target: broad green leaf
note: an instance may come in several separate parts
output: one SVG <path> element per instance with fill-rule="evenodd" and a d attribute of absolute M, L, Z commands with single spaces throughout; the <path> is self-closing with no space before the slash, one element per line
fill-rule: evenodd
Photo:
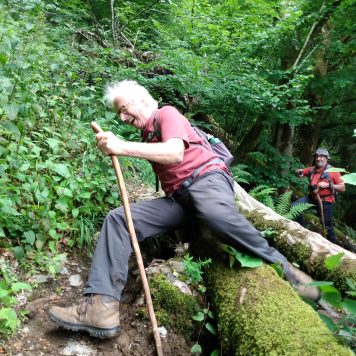
<path fill-rule="evenodd" d="M 50 230 L 48 231 L 50 232 L 48 232 L 51 237 L 55 239 L 57 239 L 58 236 L 56 230 L 52 229 Z"/>
<path fill-rule="evenodd" d="M 3 229 L 4 228 L 0 226 L 0 237 L 5 237 L 5 233 Z"/>
<path fill-rule="evenodd" d="M 24 163 L 19 169 L 19 171 L 23 172 L 28 170 L 29 169 L 31 165 L 28 163 Z"/>
<path fill-rule="evenodd" d="M 38 251 L 39 249 L 39 251 L 43 248 L 44 242 L 42 240 L 38 239 L 37 239 L 35 243 L 35 245 Z"/>
<path fill-rule="evenodd" d="M 339 254 L 329 256 L 325 259 L 324 263 L 327 269 L 332 270 L 339 266 L 341 264 L 341 260 L 344 255 L 344 253 L 337 253 Z"/>
<path fill-rule="evenodd" d="M 325 315 L 319 312 L 318 311 L 319 316 L 321 319 L 326 325 L 331 332 L 334 332 L 338 330 L 338 329 L 337 325 L 333 322 L 334 321 Z"/>
<path fill-rule="evenodd" d="M 108 120 L 115 119 L 115 118 L 117 114 L 113 112 L 105 112 L 105 119 Z"/>
<path fill-rule="evenodd" d="M 356 315 L 356 300 L 349 299 L 345 298 L 342 302 L 341 305 L 344 309 L 345 310 L 349 313 L 354 315 L 355 317 Z"/>
<path fill-rule="evenodd" d="M 21 137 L 21 133 L 17 126 L 13 123 L 9 121 L 7 121 L 2 124 L 3 128 L 4 127 L 10 132 L 14 134 L 15 138 L 17 138 L 17 139 Z"/>
<path fill-rule="evenodd" d="M 25 256 L 25 252 L 23 247 L 21 246 L 16 246 L 15 248 L 14 246 L 13 252 L 14 250 L 14 254 L 17 259 L 21 259 Z"/>
<path fill-rule="evenodd" d="M 60 144 L 60 141 L 52 138 L 48 138 L 46 141 L 48 145 L 49 145 L 52 150 L 54 154 L 58 153 L 60 146 L 59 148 Z"/>
<path fill-rule="evenodd" d="M 205 316 L 204 313 L 200 312 L 199 312 L 193 316 L 192 319 L 198 321 L 203 321 Z"/>
<path fill-rule="evenodd" d="M 210 356 L 219 356 L 220 352 L 220 350 L 219 349 L 215 349 L 215 351 L 214 349 Z"/>
<path fill-rule="evenodd" d="M 340 307 L 341 299 L 342 299 L 341 294 L 339 291 L 334 291 L 330 292 L 326 292 L 322 294 L 322 298 L 321 299 L 335 307 L 338 308 Z"/>
<path fill-rule="evenodd" d="M 207 322 L 205 325 L 205 328 L 214 335 L 216 335 L 217 334 L 215 328 L 211 323 Z"/>
<path fill-rule="evenodd" d="M 346 174 L 342 176 L 342 178 L 344 182 L 345 183 L 353 185 L 356 185 L 356 173 L 349 173 L 351 174 Z"/>
<path fill-rule="evenodd" d="M 341 168 L 333 167 L 326 170 L 328 172 L 341 172 L 346 173 L 347 171 L 343 168 Z"/>
<path fill-rule="evenodd" d="M 350 278 L 346 278 L 346 282 L 348 286 L 351 290 L 356 290 L 355 280 L 354 282 L 354 280 Z"/>
<path fill-rule="evenodd" d="M 0 55 L 0 63 L 3 65 L 5 65 L 7 61 L 7 58 L 6 53 L 1 52 Z"/>
<path fill-rule="evenodd" d="M 50 169 L 56 173 L 64 177 L 64 178 L 68 178 L 70 177 L 70 173 L 67 164 L 54 164 L 50 166 Z"/>
<path fill-rule="evenodd" d="M 262 259 L 242 253 L 237 251 L 235 257 L 236 255 L 236 258 L 240 263 L 242 267 L 255 268 L 260 267 L 264 264 L 263 263 Z"/>
<path fill-rule="evenodd" d="M 21 290 L 31 290 L 32 288 L 29 284 L 21 282 L 17 282 L 11 285 L 11 290 L 16 293 L 17 292 Z"/>
<path fill-rule="evenodd" d="M 313 281 L 315 282 L 307 283 L 306 286 L 320 287 L 327 286 L 332 286 L 334 282 L 330 281 Z"/>
<path fill-rule="evenodd" d="M 19 108 L 18 106 L 14 104 L 9 104 L 11 105 L 6 105 L 4 109 L 7 116 L 10 121 L 13 121 L 17 116 Z"/>
<path fill-rule="evenodd" d="M 34 245 L 35 241 L 35 233 L 31 230 L 24 232 L 24 236 L 26 240 L 26 243 L 30 244 L 31 246 Z"/>
<path fill-rule="evenodd" d="M 0 288 L 0 300 L 9 294 L 9 291 L 5 289 Z"/>
<path fill-rule="evenodd" d="M 193 345 L 191 349 L 191 353 L 201 353 L 202 351 L 202 349 L 200 345 L 196 343 L 196 344 Z"/>
<path fill-rule="evenodd" d="M 72 215 L 74 219 L 77 218 L 78 214 L 79 216 L 79 209 L 75 208 L 76 209 L 72 209 Z"/>

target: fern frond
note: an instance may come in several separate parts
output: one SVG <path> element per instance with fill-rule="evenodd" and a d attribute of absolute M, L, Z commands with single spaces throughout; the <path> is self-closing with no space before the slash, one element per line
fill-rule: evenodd
<path fill-rule="evenodd" d="M 264 197 L 264 198 L 260 200 L 264 205 L 274 210 L 275 208 L 273 198 L 271 196 L 268 196 Z"/>
<path fill-rule="evenodd" d="M 258 185 L 249 191 L 249 195 L 250 195 L 256 199 L 259 200 L 258 197 L 265 196 L 269 196 L 275 192 L 277 188 L 273 188 L 266 185 Z"/>
<path fill-rule="evenodd" d="M 277 213 L 283 216 L 287 214 L 290 210 L 291 202 L 291 198 L 292 192 L 290 191 L 282 194 L 278 199 L 275 210 Z"/>
<path fill-rule="evenodd" d="M 311 208 L 315 207 L 314 206 L 313 204 L 305 203 L 300 203 L 291 207 L 289 212 L 283 216 L 291 220 L 295 220 L 298 216 Z"/>
<path fill-rule="evenodd" d="M 248 166 L 244 164 L 237 164 L 237 165 L 231 168 L 231 171 L 234 179 L 239 183 L 244 183 L 248 184 L 249 182 L 249 178 L 252 177 L 251 173 L 250 173 L 245 170 Z"/>

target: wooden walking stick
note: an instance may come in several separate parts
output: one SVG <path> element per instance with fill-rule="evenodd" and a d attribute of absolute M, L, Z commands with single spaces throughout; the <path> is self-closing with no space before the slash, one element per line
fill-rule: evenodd
<path fill-rule="evenodd" d="M 118 182 L 120 188 L 121 196 L 123 203 L 126 220 L 127 225 L 132 244 L 134 250 L 139 271 L 143 286 L 144 292 L 145 297 L 148 309 L 154 336 L 156 346 L 157 356 L 163 356 L 163 352 L 162 345 L 158 329 L 157 322 L 154 311 L 153 306 L 151 295 L 145 270 L 140 249 L 134 227 L 130 208 L 129 203 L 128 196 L 122 172 L 118 158 L 114 155 L 110 155 L 112 160 L 113 166 L 115 170 Z M 92 129 L 97 133 L 104 132 L 97 123 L 93 122 L 91 124 Z"/>

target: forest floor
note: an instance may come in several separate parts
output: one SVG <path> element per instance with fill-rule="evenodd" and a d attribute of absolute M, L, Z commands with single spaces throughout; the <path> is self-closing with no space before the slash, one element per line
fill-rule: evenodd
<path fill-rule="evenodd" d="M 72 253 L 69 260 L 65 263 L 64 274 L 60 274 L 56 279 L 49 278 L 38 286 L 28 297 L 28 301 L 24 308 L 30 310 L 30 314 L 17 333 L 0 348 L 0 354 L 23 356 L 56 355 L 74 355 L 78 356 L 111 355 L 155 355 L 155 346 L 150 321 L 139 316 L 135 304 L 136 300 L 141 296 L 141 283 L 137 277 L 138 273 L 134 259 L 130 261 L 130 272 L 128 282 L 125 288 L 120 306 L 120 316 L 122 331 L 118 336 L 111 339 L 104 340 L 92 338 L 88 334 L 69 331 L 57 327 L 47 316 L 48 309 L 53 305 L 64 306 L 70 306 L 76 304 L 81 298 L 90 266 L 90 259 L 77 253 Z M 162 339 L 164 355 L 189 355 L 193 343 L 177 333 L 168 332 L 167 336 Z M 79 286 L 71 286 L 70 281 L 71 276 L 82 282 Z"/>
<path fill-rule="evenodd" d="M 82 254 L 77 250 L 72 250 L 67 252 L 67 258 L 61 272 L 56 277 L 37 275 L 30 277 L 15 268 L 15 273 L 22 282 L 32 283 L 37 281 L 38 287 L 24 300 L 22 308 L 31 311 L 16 334 L 4 344 L 0 346 L 0 354 L 22 356 L 59 355 L 93 356 L 98 355 L 124 355 L 145 356 L 156 354 L 151 324 L 149 319 L 143 319 L 139 310 L 141 306 L 135 303 L 142 295 L 142 287 L 136 262 L 133 253 L 130 260 L 128 281 L 123 292 L 120 308 L 121 333 L 116 337 L 104 340 L 93 338 L 85 333 L 67 331 L 56 326 L 47 316 L 48 310 L 52 305 L 63 306 L 71 306 L 76 304 L 81 300 L 90 267 L 91 260 L 86 254 Z M 167 336 L 161 338 L 165 356 L 191 355 L 190 350 L 194 343 L 183 336 L 168 330 Z M 138 189 L 128 184 L 127 186 L 131 202 L 151 199 L 157 195 L 153 189 L 143 186 Z M 145 244 L 141 250 L 146 267 L 155 256 L 145 253 Z M 12 255 L 8 253 L 9 264 L 13 266 L 17 264 Z M 80 284 L 75 286 L 70 284 Z M 75 283 L 71 282 L 73 278 Z"/>

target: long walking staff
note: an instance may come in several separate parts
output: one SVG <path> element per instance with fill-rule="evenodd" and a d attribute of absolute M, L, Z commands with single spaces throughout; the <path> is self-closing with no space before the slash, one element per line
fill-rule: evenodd
<path fill-rule="evenodd" d="M 113 166 L 115 170 L 118 182 L 120 188 L 121 196 L 123 203 L 126 220 L 132 244 L 135 254 L 137 263 L 142 281 L 145 297 L 153 330 L 154 337 L 156 346 L 157 356 L 163 356 L 163 352 L 162 345 L 158 329 L 157 322 L 154 311 L 153 306 L 151 295 L 145 270 L 140 249 L 134 227 L 130 208 L 129 203 L 128 196 L 122 172 L 118 158 L 114 155 L 111 155 Z M 92 129 L 97 133 L 104 131 L 100 127 L 96 122 L 92 122 L 91 125 Z"/>
<path fill-rule="evenodd" d="M 326 232 L 324 216 L 324 210 L 322 201 L 320 197 L 319 193 L 316 194 L 320 210 L 321 217 L 320 221 L 321 220 L 323 231 L 324 236 L 326 237 Z"/>

